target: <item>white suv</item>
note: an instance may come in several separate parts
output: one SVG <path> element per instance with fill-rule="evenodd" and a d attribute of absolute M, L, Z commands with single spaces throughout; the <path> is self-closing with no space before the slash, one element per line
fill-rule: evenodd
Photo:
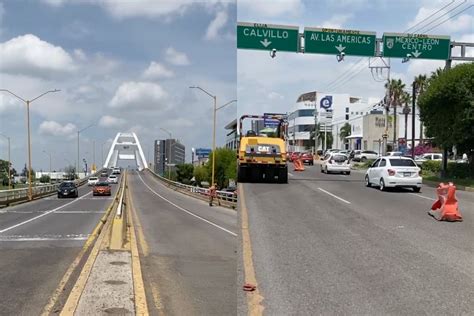
<path fill-rule="evenodd" d="M 379 156 L 379 154 L 378 153 L 374 151 L 370 151 L 366 150 L 367 151 L 362 151 L 354 156 L 354 160 L 357 161 L 365 162 L 367 160 L 374 160 L 378 158 Z"/>
<path fill-rule="evenodd" d="M 365 183 L 368 188 L 373 184 L 377 184 L 382 191 L 389 187 L 405 187 L 412 188 L 414 192 L 420 192 L 422 184 L 422 178 L 420 175 L 420 170 L 421 170 L 411 158 L 404 157 L 384 156 L 386 157 L 381 157 L 374 161 L 367 171 L 365 177 Z"/>
<path fill-rule="evenodd" d="M 88 182 L 88 186 L 93 186 L 99 181 L 98 177 L 89 177 Z"/>

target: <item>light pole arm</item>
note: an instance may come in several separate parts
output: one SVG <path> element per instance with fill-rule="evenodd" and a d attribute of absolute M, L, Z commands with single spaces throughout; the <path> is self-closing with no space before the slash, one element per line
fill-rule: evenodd
<path fill-rule="evenodd" d="M 49 93 L 53 93 L 61 91 L 62 90 L 55 89 L 53 90 L 47 91 L 31 100 L 30 99 L 30 103 Z"/>
<path fill-rule="evenodd" d="M 217 96 L 213 95 L 207 91 L 202 88 L 198 86 L 191 86 L 188 88 L 194 89 L 198 89 L 210 96 L 212 98 L 217 98 L 215 97 Z"/>
<path fill-rule="evenodd" d="M 229 105 L 234 102 L 237 102 L 237 100 L 232 100 L 216 108 L 216 111 L 221 109 Z"/>

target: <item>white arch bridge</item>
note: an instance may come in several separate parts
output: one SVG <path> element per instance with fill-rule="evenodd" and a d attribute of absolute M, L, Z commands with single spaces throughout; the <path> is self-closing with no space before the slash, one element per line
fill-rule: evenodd
<path fill-rule="evenodd" d="M 135 133 L 117 133 L 117 134 L 111 146 L 105 162 L 103 166 L 105 168 L 109 168 L 117 166 L 118 160 L 135 160 L 139 170 L 142 170 L 149 167 L 148 166 L 146 159 L 139 141 Z"/>

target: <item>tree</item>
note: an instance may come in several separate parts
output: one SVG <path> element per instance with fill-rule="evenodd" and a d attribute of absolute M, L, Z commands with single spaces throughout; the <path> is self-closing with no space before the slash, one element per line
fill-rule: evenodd
<path fill-rule="evenodd" d="M 436 78 L 430 78 L 430 83 L 425 92 L 420 95 L 419 104 L 421 117 L 425 124 L 427 135 L 435 138 L 436 143 L 440 144 L 444 148 L 450 148 L 454 145 L 460 152 L 467 153 L 470 163 L 470 169 L 471 175 L 474 175 L 473 151 L 474 145 L 474 63 L 465 63 L 448 70 L 441 72 Z"/>
<path fill-rule="evenodd" d="M 39 180 L 41 183 L 49 183 L 50 181 L 50 177 L 47 175 L 42 175 Z"/>
<path fill-rule="evenodd" d="M 426 75 L 421 75 L 416 76 L 414 80 L 415 86 L 415 93 L 416 93 L 418 97 L 422 94 L 423 94 L 427 87 L 429 83 L 429 81 Z M 424 129 L 422 120 L 420 118 L 420 134 L 419 139 L 420 137 L 420 143 L 423 144 L 423 131 Z M 433 71 L 431 77 L 435 76 L 435 77 L 439 75 L 443 70 L 439 67 L 434 73 Z M 412 114 L 415 115 L 415 113 Z"/>
<path fill-rule="evenodd" d="M 404 136 L 405 142 L 408 142 L 407 128 L 408 122 L 408 115 L 411 111 L 409 105 L 411 101 L 411 96 L 408 92 L 404 92 L 401 97 L 401 103 L 405 105 L 403 108 L 403 113 L 405 116 L 405 129 Z"/>
<path fill-rule="evenodd" d="M 69 180 L 73 180 L 77 178 L 76 169 L 74 166 L 71 165 L 64 168 L 66 176 L 66 178 Z"/>
<path fill-rule="evenodd" d="M 210 180 L 209 179 L 209 175 L 208 170 L 206 166 L 195 166 L 194 169 L 193 173 L 195 180 L 198 185 L 201 185 L 201 182 Z"/>
<path fill-rule="evenodd" d="M 405 88 L 405 84 L 399 79 L 392 79 L 391 81 L 386 83 L 385 86 L 389 92 L 389 102 L 387 112 L 389 111 L 389 106 L 393 107 L 394 115 L 393 142 L 394 146 L 397 142 L 397 106 L 401 104 L 401 98 L 404 93 L 403 89 Z"/>
<path fill-rule="evenodd" d="M 325 135 L 327 135 L 326 149 L 332 148 L 333 140 L 333 136 L 332 132 L 326 132 L 328 133 L 320 132 L 318 138 L 319 142 L 324 145 L 325 143 Z"/>
<path fill-rule="evenodd" d="M 339 134 L 341 142 L 344 144 L 346 143 L 346 137 L 350 136 L 351 134 L 351 126 L 350 124 L 346 122 L 340 129 L 340 134 Z"/>
<path fill-rule="evenodd" d="M 176 167 L 176 173 L 177 181 L 182 183 L 185 184 L 189 184 L 191 179 L 193 176 L 194 166 L 191 164 L 178 164 Z"/>
<path fill-rule="evenodd" d="M 219 188 L 223 188 L 228 186 L 230 178 L 236 180 L 237 167 L 236 154 L 235 150 L 227 148 L 217 148 L 215 152 L 216 156 L 215 165 L 215 180 Z M 206 165 L 207 170 L 209 175 L 209 183 L 211 183 L 212 171 L 212 157 L 214 154 L 212 151 L 209 157 L 209 161 Z"/>

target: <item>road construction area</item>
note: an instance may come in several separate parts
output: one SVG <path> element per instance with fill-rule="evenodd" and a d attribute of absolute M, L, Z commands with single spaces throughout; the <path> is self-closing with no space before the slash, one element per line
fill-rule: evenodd
<path fill-rule="evenodd" d="M 474 193 L 460 191 L 456 192 L 463 222 L 437 221 L 427 213 L 437 197 L 435 188 L 424 186 L 420 194 L 407 189 L 382 191 L 364 186 L 364 171 L 354 171 L 349 175 L 320 173 L 320 165 L 316 164 L 300 172 L 290 171 L 288 184 L 244 183 L 239 186 L 239 206 L 242 241 L 239 253 L 238 282 L 241 286 L 238 298 L 238 314 L 293 315 L 450 315 L 472 314 L 474 303 Z M 243 291 L 244 284 L 255 287 L 253 291 Z"/>

